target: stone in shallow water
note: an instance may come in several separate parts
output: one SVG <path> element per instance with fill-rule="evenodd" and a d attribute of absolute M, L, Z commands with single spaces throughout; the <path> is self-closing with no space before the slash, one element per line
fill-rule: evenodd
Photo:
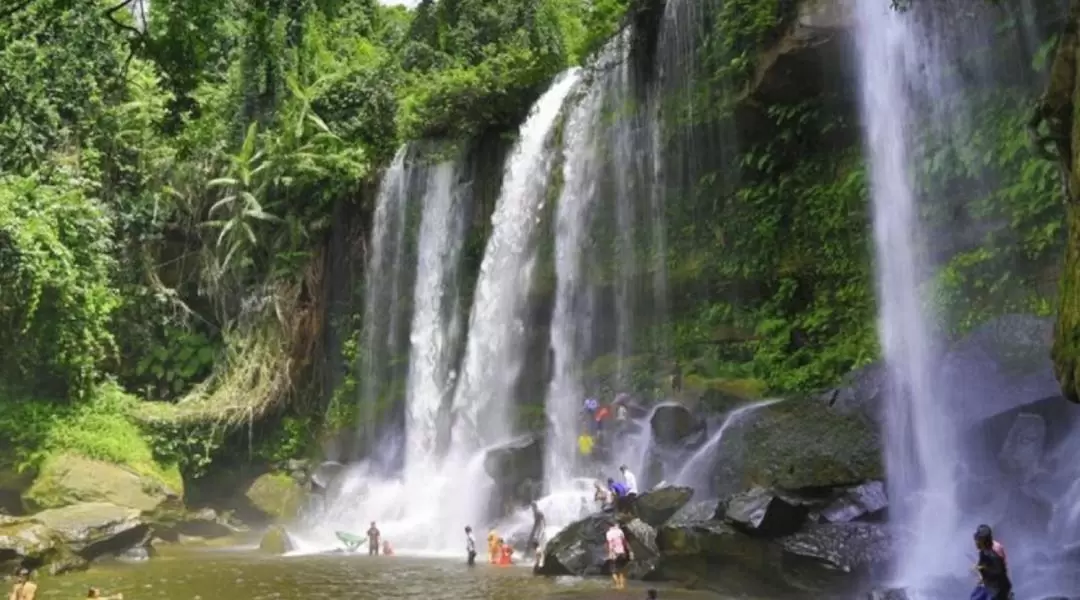
<path fill-rule="evenodd" d="M 873 481 L 847 489 L 842 495 L 819 512 L 824 521 L 832 523 L 848 522 L 865 517 L 872 516 L 888 507 L 888 501 L 884 484 L 880 481 Z"/>
<path fill-rule="evenodd" d="M 999 455 L 999 459 L 1002 467 L 1005 471 L 1026 481 L 1035 475 L 1044 452 L 1046 440 L 1047 428 L 1046 422 L 1040 415 L 1028 413 L 1020 413 L 1016 418 L 1008 433 Z"/>
<path fill-rule="evenodd" d="M 741 529 L 751 533 L 768 536 L 779 536 L 796 532 L 805 522 L 809 511 L 806 506 L 793 503 L 773 492 L 764 488 L 756 487 L 746 492 L 734 495 L 726 502 L 725 519 Z"/>

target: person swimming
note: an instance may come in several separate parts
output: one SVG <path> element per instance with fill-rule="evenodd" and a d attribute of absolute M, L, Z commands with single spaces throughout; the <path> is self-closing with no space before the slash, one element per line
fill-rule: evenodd
<path fill-rule="evenodd" d="M 37 585 L 31 578 L 31 572 L 25 568 L 20 568 L 16 574 L 15 583 L 9 596 L 9 600 L 34 600 L 36 595 Z"/>
<path fill-rule="evenodd" d="M 500 537 L 498 541 L 499 545 L 499 559 L 498 564 L 501 566 L 508 566 L 512 564 L 512 555 L 515 550 Z"/>
<path fill-rule="evenodd" d="M 123 594 L 119 593 L 107 596 L 103 596 L 99 588 L 91 587 L 88 592 L 86 598 L 92 598 L 102 600 L 123 600 Z"/>

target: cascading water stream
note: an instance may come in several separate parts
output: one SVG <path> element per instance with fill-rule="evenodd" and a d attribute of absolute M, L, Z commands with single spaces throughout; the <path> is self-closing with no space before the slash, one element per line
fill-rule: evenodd
<path fill-rule="evenodd" d="M 405 145 L 398 150 L 384 176 L 378 192 L 371 234 L 372 251 L 365 272 L 365 292 L 364 323 L 360 369 L 361 375 L 360 413 L 362 418 L 363 438 L 369 454 L 377 441 L 376 427 L 380 420 L 375 412 L 381 398 L 386 389 L 385 382 L 391 378 L 390 365 L 401 349 L 401 337 L 400 324 L 403 317 L 400 309 L 404 270 L 403 265 L 406 255 L 405 238 L 410 170 L 406 162 L 410 147 Z"/>
<path fill-rule="evenodd" d="M 934 60 L 920 52 L 925 46 L 913 23 L 884 2 L 856 2 L 854 12 L 858 45 L 863 124 L 870 169 L 879 302 L 879 331 L 890 380 L 885 422 L 886 458 L 892 517 L 907 539 L 898 558 L 895 575 L 902 584 L 917 586 L 936 576 L 949 576 L 964 572 L 965 553 L 970 547 L 970 535 L 957 535 L 961 518 L 954 473 L 962 457 L 955 443 L 957 436 L 948 416 L 948 400 L 935 391 L 932 373 L 934 349 L 919 294 L 924 273 L 919 249 L 923 247 L 915 197 L 910 134 L 912 127 L 911 88 L 926 89 L 924 68 Z"/>
<path fill-rule="evenodd" d="M 536 260 L 536 243 L 548 179 L 555 155 L 547 144 L 564 101 L 579 79 L 579 69 L 572 69 L 560 75 L 534 106 L 531 114 L 521 128 L 520 137 L 506 165 L 501 191 L 492 219 L 492 232 L 486 247 L 472 307 L 466 351 L 460 378 L 453 402 L 454 426 L 451 452 L 467 456 L 483 445 L 503 441 L 510 436 L 515 387 L 525 358 L 525 316 Z"/>
<path fill-rule="evenodd" d="M 707 491 L 709 487 L 710 467 L 717 459 L 716 453 L 719 445 L 728 429 L 749 416 L 755 411 L 782 401 L 781 399 L 770 399 L 749 404 L 730 411 L 725 417 L 721 425 L 705 444 L 686 460 L 682 468 L 675 474 L 671 480 L 675 485 L 682 485 L 691 487 L 700 492 Z"/>
<path fill-rule="evenodd" d="M 476 495 L 485 491 L 482 487 L 454 492 L 460 502 L 431 502 L 431 494 L 454 486 L 454 478 L 479 470 L 476 464 L 466 462 L 460 469 L 444 472 L 438 470 L 435 442 L 438 432 L 440 408 L 452 385 L 454 307 L 457 303 L 456 280 L 465 231 L 463 199 L 457 180 L 457 163 L 445 162 L 434 166 L 410 168 L 427 176 L 416 181 L 423 184 L 423 206 L 418 243 L 410 343 L 411 348 L 406 390 L 405 471 L 400 479 L 386 480 L 368 461 L 351 467 L 335 488 L 327 510 L 295 536 L 301 551 L 316 551 L 337 545 L 335 531 L 358 533 L 365 531 L 369 521 L 377 521 L 384 536 L 403 551 L 428 552 L 446 550 L 459 536 L 458 521 L 451 521 L 462 503 L 479 502 Z M 380 194 L 400 196 L 396 203 L 404 205 L 420 190 L 412 188 L 412 179 L 385 178 Z M 384 315 L 375 310 L 371 322 L 373 326 L 385 320 Z M 375 227 L 377 233 L 381 224 L 377 213 Z"/>

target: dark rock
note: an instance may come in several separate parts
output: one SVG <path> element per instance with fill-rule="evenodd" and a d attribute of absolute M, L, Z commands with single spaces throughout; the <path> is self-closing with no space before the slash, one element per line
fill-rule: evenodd
<path fill-rule="evenodd" d="M 888 507 L 888 501 L 884 483 L 880 481 L 872 481 L 847 489 L 818 513 L 824 521 L 834 523 L 847 522 L 874 516 Z"/>
<path fill-rule="evenodd" d="M 211 508 L 204 508 L 196 511 L 160 514 L 153 520 L 152 527 L 155 535 L 166 541 L 177 541 L 180 536 L 203 538 L 209 539 L 225 537 L 248 530 L 238 523 L 234 523 L 227 515 L 220 515 Z"/>
<path fill-rule="evenodd" d="M 518 497 L 527 481 L 543 481 L 543 445 L 539 438 L 531 436 L 523 436 L 488 451 L 485 457 L 484 464 L 485 471 L 496 483 L 499 489 L 499 495 L 502 501 L 515 501 L 520 504 L 530 500 Z"/>
<path fill-rule="evenodd" d="M 286 529 L 278 524 L 268 529 L 261 539 L 259 546 L 259 551 L 266 554 L 281 555 L 290 552 L 293 548 L 293 543 Z"/>
<path fill-rule="evenodd" d="M 709 500 L 690 501 L 677 511 L 667 522 L 677 524 L 706 521 L 714 518 L 720 501 L 716 499 Z"/>
<path fill-rule="evenodd" d="M 688 487 L 680 487 L 670 486 L 653 490 L 640 495 L 633 504 L 633 510 L 635 515 L 650 526 L 655 527 L 662 525 L 671 518 L 688 503 L 694 494 L 694 490 Z"/>
<path fill-rule="evenodd" d="M 749 593 L 759 593 L 766 597 L 788 590 L 787 586 L 777 581 L 776 572 L 783 555 L 778 545 L 762 538 L 750 537 L 721 521 L 710 520 L 697 522 L 669 523 L 657 529 L 657 543 L 661 556 L 654 577 L 675 581 L 686 587 L 709 589 L 724 594 L 743 595 Z"/>
<path fill-rule="evenodd" d="M 1061 391 L 1053 369 L 1050 353 L 1053 325 L 1051 320 L 1030 315 L 1013 314 L 999 317 L 981 325 L 956 344 L 943 358 L 941 365 L 942 390 L 951 399 L 947 405 L 961 422 L 974 423 L 1007 411 L 1048 398 L 1060 396 Z"/>
<path fill-rule="evenodd" d="M 555 576 L 570 575 L 580 576 L 601 574 L 605 572 L 606 562 L 606 534 L 611 524 L 616 522 L 615 517 L 607 513 L 597 513 L 575 522 L 560 531 L 545 545 L 542 563 L 536 570 L 538 574 Z M 640 578 L 653 571 L 659 556 L 655 529 L 639 519 L 634 519 L 621 525 L 634 554 L 634 559 L 629 566 L 628 575 L 633 578 Z"/>
<path fill-rule="evenodd" d="M 891 540 L 885 525 L 870 523 L 829 523 L 813 525 L 804 530 L 786 537 L 781 541 L 784 551 L 799 556 L 818 560 L 833 568 L 848 572 L 858 571 L 867 572 L 887 564 L 891 557 Z"/>
<path fill-rule="evenodd" d="M 999 455 L 1001 466 L 1004 471 L 1024 481 L 1030 480 L 1036 473 L 1043 456 L 1046 440 L 1047 428 L 1045 420 L 1039 415 L 1027 413 L 1020 413 L 1016 418 L 1007 436 Z"/>
<path fill-rule="evenodd" d="M 843 380 L 841 385 L 823 394 L 820 398 L 828 407 L 841 414 L 852 415 L 860 415 L 878 422 L 885 397 L 888 381 L 888 372 L 884 363 L 873 363 L 850 372 Z"/>
<path fill-rule="evenodd" d="M 726 502 L 724 519 L 741 530 L 757 535 L 768 536 L 781 536 L 795 532 L 805 524 L 809 511 L 806 505 L 790 501 L 771 491 L 760 487 L 756 487 L 748 491 L 734 495 Z"/>
<path fill-rule="evenodd" d="M 326 490 L 330 485 L 345 468 L 344 464 L 334 461 L 327 461 L 318 465 L 311 474 L 310 479 L 311 483 L 318 488 Z"/>
<path fill-rule="evenodd" d="M 859 413 L 843 413 L 813 399 L 799 398 L 761 407 L 754 412 L 754 418 L 740 419 L 730 424 L 717 444 L 716 455 L 723 458 L 717 461 L 713 473 L 721 496 L 754 486 L 787 490 L 822 489 L 842 487 L 882 479 L 883 473 L 879 426 L 871 419 Z"/>
<path fill-rule="evenodd" d="M 656 540 L 657 534 L 656 529 L 638 517 L 622 525 L 633 554 L 633 558 L 628 567 L 627 576 L 632 579 L 644 579 L 654 571 L 658 563 L 660 555 Z"/>
<path fill-rule="evenodd" d="M 601 573 L 605 558 L 606 531 L 615 520 L 613 515 L 605 513 L 597 513 L 570 524 L 559 532 L 545 545 L 543 562 L 537 573 L 545 575 L 593 575 Z"/>
<path fill-rule="evenodd" d="M 674 403 L 657 406 L 650 420 L 650 425 L 654 441 L 659 444 L 666 445 L 673 445 L 687 443 L 693 438 L 701 436 L 706 428 L 705 421 L 692 413 L 689 409 L 680 404 Z"/>

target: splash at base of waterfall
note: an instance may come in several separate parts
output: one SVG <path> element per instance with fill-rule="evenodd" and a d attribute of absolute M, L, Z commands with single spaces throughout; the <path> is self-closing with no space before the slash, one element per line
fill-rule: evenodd
<path fill-rule="evenodd" d="M 335 532 L 339 531 L 364 536 L 374 520 L 383 540 L 390 542 L 397 554 L 421 556 L 463 556 L 465 545 L 464 526 L 471 525 L 476 531 L 485 525 L 481 522 L 488 506 L 480 501 L 492 496 L 493 482 L 483 469 L 487 448 L 470 456 L 452 456 L 438 464 L 418 465 L 401 477 L 391 478 L 381 477 L 367 461 L 348 467 L 331 486 L 324 503 L 288 532 L 295 546 L 294 554 L 309 554 L 333 551 L 343 547 Z"/>

